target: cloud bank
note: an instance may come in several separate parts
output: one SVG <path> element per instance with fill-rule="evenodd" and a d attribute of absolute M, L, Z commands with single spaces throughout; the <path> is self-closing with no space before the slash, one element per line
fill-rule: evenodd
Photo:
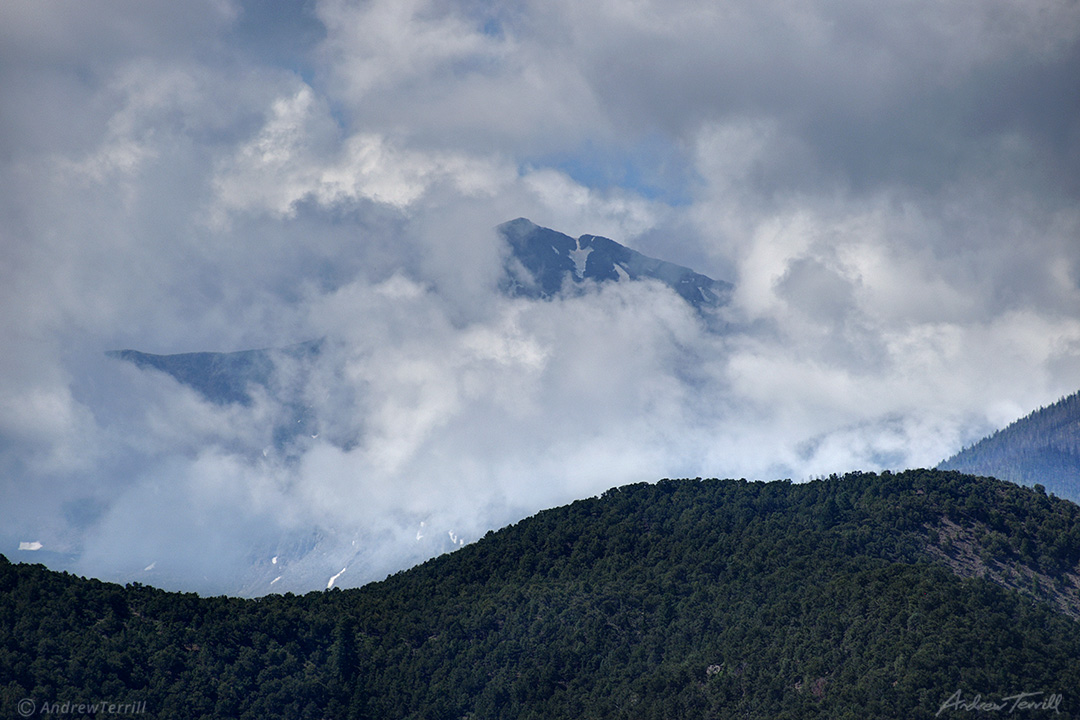
<path fill-rule="evenodd" d="M 876 4 L 823 0 L 773 3 L 627 2 L 316 1 L 280 13 L 261 2 L 117 3 L 104 8 L 52 0 L 0 6 L 0 415 L 0 552 L 101 577 L 210 592 L 264 593 L 362 584 L 544 508 L 620 484 L 668 476 L 807 477 L 836 471 L 931 465 L 987 432 L 1080 387 L 1080 7 L 1067 0 Z M 521 215 L 570 235 L 598 234 L 736 285 L 717 334 L 668 289 L 646 283 L 614 285 L 544 303 L 503 297 L 497 286 L 506 250 L 493 227 Z M 160 353 L 280 347 L 326 337 L 317 361 L 279 365 L 279 382 L 312 414 L 312 429 L 282 446 L 272 433 L 296 408 L 267 392 L 248 405 L 215 405 L 170 378 L 104 357 L 118 347 Z"/>

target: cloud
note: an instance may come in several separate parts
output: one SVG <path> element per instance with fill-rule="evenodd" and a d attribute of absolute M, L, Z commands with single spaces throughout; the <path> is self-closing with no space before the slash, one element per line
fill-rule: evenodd
<path fill-rule="evenodd" d="M 409 0 L 395 3 L 378 1 L 365 3 L 325 2 L 320 5 L 319 15 L 328 28 L 329 36 L 324 50 L 333 54 L 334 63 L 348 83 L 347 94 L 358 101 L 373 90 L 406 86 L 417 82 L 430 83 L 436 75 L 453 75 L 456 64 L 471 68 L 498 61 L 504 43 L 458 15 L 452 5 L 441 5 L 425 0 Z"/>
<path fill-rule="evenodd" d="M 495 161 L 442 152 L 429 153 L 398 149 L 380 134 L 358 133 L 336 144 L 337 127 L 325 108 L 317 108 L 312 90 L 304 85 L 293 95 L 274 101 L 269 120 L 256 137 L 242 145 L 234 158 L 219 169 L 216 180 L 217 196 L 226 211 L 264 211 L 281 216 L 294 216 L 298 204 L 308 199 L 323 206 L 348 205 L 365 199 L 403 210 L 416 202 L 434 183 L 449 182 L 461 195 L 491 195 L 510 173 Z"/>
<path fill-rule="evenodd" d="M 40 541 L 35 558 L 98 576 L 216 592 L 300 590 L 361 582 L 392 572 L 534 511 L 627 482 L 683 475 L 778 477 L 935 463 L 958 447 L 1080 386 L 1080 115 L 1074 81 L 1080 68 L 1080 16 L 1075 3 L 1053 0 L 867 5 L 846 0 L 804 0 L 779 4 L 678 2 L 518 3 L 323 0 L 283 18 L 253 1 L 173 6 L 149 1 L 94 10 L 61 1 L 0 7 L 0 528 L 0 550 Z M 497 289 L 507 249 L 492 228 L 519 215 L 573 235 L 597 233 L 736 284 L 732 304 L 708 327 L 666 288 L 647 284 L 607 287 L 544 302 L 507 299 Z M 325 350 L 313 361 L 279 358 L 281 393 L 256 392 L 250 405 L 219 406 L 169 378 L 103 357 L 106 350 L 128 347 L 158 353 L 276 347 L 320 338 Z M 302 408 L 312 432 L 275 435 Z"/>
<path fill-rule="evenodd" d="M 332 94 L 349 107 L 354 120 L 385 134 L 415 139 L 428 144 L 453 144 L 473 152 L 543 152 L 586 137 L 586 127 L 602 125 L 606 120 L 572 54 L 564 53 L 563 27 L 550 26 L 545 11 L 523 6 L 433 2 L 429 0 L 354 2 L 331 0 L 319 4 L 319 16 L 327 26 L 327 38 L 321 49 Z"/>

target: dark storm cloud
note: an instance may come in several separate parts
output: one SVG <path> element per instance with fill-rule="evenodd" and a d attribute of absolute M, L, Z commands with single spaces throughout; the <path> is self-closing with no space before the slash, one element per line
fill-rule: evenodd
<path fill-rule="evenodd" d="M 720 118 L 761 117 L 771 119 L 813 149 L 815 161 L 857 187 L 887 182 L 938 183 L 977 159 L 989 138 L 1019 132 L 1060 156 L 1076 159 L 1076 8 L 1064 2 L 1028 6 L 1009 2 L 945 6 L 938 3 L 889 3 L 871 8 L 857 2 L 769 3 L 752 9 L 740 3 L 706 9 L 695 3 L 677 3 L 662 10 L 645 3 L 619 14 L 603 3 L 575 11 L 566 28 L 584 61 L 582 69 L 606 110 L 627 126 L 664 127 L 674 135 L 687 136 Z M 812 183 L 818 178 L 793 171 L 777 181 Z"/>

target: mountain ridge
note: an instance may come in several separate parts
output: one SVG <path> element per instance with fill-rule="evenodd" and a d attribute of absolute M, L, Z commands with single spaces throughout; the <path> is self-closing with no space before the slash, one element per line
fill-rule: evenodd
<path fill-rule="evenodd" d="M 1043 583 L 1073 590 L 1080 561 L 1080 506 L 994 479 L 923 470 L 894 474 L 854 473 L 802 484 L 690 479 L 628 485 L 526 518 L 455 551 L 361 588 L 239 600 L 116 586 L 0 561 L 0 697 L 2 705 L 105 692 L 132 698 L 173 717 L 514 718 L 932 718 L 957 707 L 950 699 L 993 701 L 1020 691 L 1062 713 L 1076 713 L 1080 676 L 1080 629 L 1074 599 L 1055 597 Z M 936 551 L 960 560 L 973 552 L 990 568 L 1036 569 L 1045 579 L 1011 588 L 985 572 L 960 572 L 934 557 Z M 948 533 L 954 525 L 970 535 L 959 542 Z"/>
<path fill-rule="evenodd" d="M 1080 391 L 1024 416 L 941 462 L 937 467 L 943 470 L 954 470 L 970 474 L 991 476 L 1028 486 L 1041 485 L 1051 492 L 1074 502 L 1080 502 Z"/>
<path fill-rule="evenodd" d="M 296 344 L 283 348 L 265 348 L 227 352 L 192 352 L 168 354 L 155 354 L 129 349 L 107 351 L 105 356 L 131 363 L 140 368 L 156 370 L 171 376 L 179 382 L 194 389 L 211 402 L 222 405 L 233 403 L 248 405 L 252 402 L 251 385 L 269 387 L 274 379 L 275 360 L 278 356 L 295 360 L 316 357 L 322 350 L 323 340 L 316 340 Z"/>

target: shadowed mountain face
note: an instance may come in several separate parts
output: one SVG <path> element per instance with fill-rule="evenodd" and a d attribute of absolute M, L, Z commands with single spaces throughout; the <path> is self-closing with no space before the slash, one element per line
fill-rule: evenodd
<path fill-rule="evenodd" d="M 655 280 L 667 285 L 698 311 L 718 307 L 726 303 L 732 290 L 732 284 L 715 280 L 683 266 L 649 257 L 607 238 L 593 235 L 583 235 L 577 239 L 550 229 L 540 227 L 523 217 L 499 226 L 498 230 L 510 244 L 511 254 L 506 264 L 506 277 L 503 283 L 503 290 L 514 295 L 538 298 L 551 297 L 570 287 L 579 286 L 590 280 L 598 283 L 643 280 Z"/>
<path fill-rule="evenodd" d="M 306 361 L 317 358 L 322 351 L 323 342 L 319 340 L 302 343 L 279 349 L 260 349 L 231 352 L 198 352 L 163 355 L 152 354 L 128 349 L 105 353 L 110 357 L 132 363 L 140 368 L 162 372 L 196 391 L 207 400 L 217 405 L 239 404 L 249 406 L 255 393 L 265 392 L 280 400 L 288 411 L 278 426 L 274 428 L 274 442 L 279 448 L 298 434 L 317 431 L 302 396 L 303 377 L 283 378 L 277 369 L 285 364 L 302 374 Z"/>
<path fill-rule="evenodd" d="M 245 405 L 250 405 L 252 386 L 269 387 L 272 381 L 274 367 L 271 355 L 274 350 L 258 349 L 230 353 L 198 352 L 167 355 L 158 355 L 132 350 L 109 351 L 108 356 L 133 363 L 140 368 L 161 371 L 196 390 L 207 399 L 216 404 L 239 403 Z"/>
<path fill-rule="evenodd" d="M 945 460 L 938 467 L 942 469 L 995 477 L 1028 486 L 1039 484 L 1055 494 L 1080 503 L 1080 393 L 1076 393 L 1049 406 L 1038 410 Z"/>
<path fill-rule="evenodd" d="M 252 400 L 252 392 L 258 388 L 279 392 L 283 390 L 281 379 L 275 375 L 275 366 L 282 361 L 303 361 L 317 358 L 322 351 L 323 341 L 318 340 L 305 342 L 279 349 L 260 349 L 231 352 L 199 352 L 159 355 L 127 349 L 105 353 L 110 357 L 131 362 L 141 368 L 161 371 L 197 391 L 207 399 L 216 404 L 240 403 L 247 406 Z"/>

